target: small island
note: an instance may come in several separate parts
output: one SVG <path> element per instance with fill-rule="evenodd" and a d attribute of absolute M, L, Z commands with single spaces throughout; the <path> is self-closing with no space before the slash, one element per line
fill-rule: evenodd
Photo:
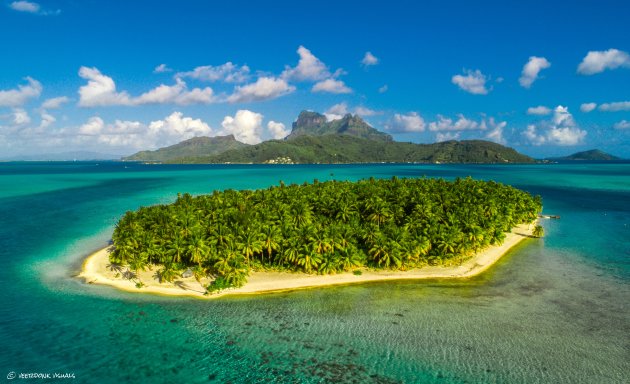
<path fill-rule="evenodd" d="M 122 289 L 165 294 L 216 297 L 224 294 L 251 293 L 380 280 L 467 277 L 483 272 L 519 241 L 532 235 L 535 222 L 542 207 L 541 198 L 496 182 L 459 178 L 451 182 L 440 179 L 369 179 L 356 182 L 333 181 L 274 186 L 266 189 L 241 191 L 229 190 L 194 197 L 188 194 L 180 195 L 175 203 L 141 208 L 134 212 L 127 212 L 118 223 L 112 237 L 113 245 L 90 256 L 84 264 L 81 276 L 89 283 L 112 285 Z"/>

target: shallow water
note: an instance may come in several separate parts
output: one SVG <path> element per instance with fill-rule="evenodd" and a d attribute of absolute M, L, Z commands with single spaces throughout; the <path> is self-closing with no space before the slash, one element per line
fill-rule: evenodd
<path fill-rule="evenodd" d="M 630 163 L 486 166 L 436 165 L 253 166 L 183 166 L 80 162 L 76 163 L 0 163 L 0 279 L 5 289 L 0 301 L 0 367 L 8 373 L 74 372 L 77 382 L 97 383 L 250 382 L 465 383 L 623 383 L 630 368 L 630 287 Z M 392 177 L 445 177 L 470 176 L 508 183 L 543 196 L 546 213 L 562 215 L 560 220 L 544 220 L 546 239 L 525 241 L 488 272 L 476 278 L 459 281 L 390 282 L 218 299 L 209 301 L 127 293 L 105 287 L 86 285 L 72 277 L 84 256 L 107 243 L 116 220 L 127 210 L 143 205 L 174 201 L 178 192 L 205 193 L 215 189 L 264 187 L 274 184 L 318 180 Z"/>

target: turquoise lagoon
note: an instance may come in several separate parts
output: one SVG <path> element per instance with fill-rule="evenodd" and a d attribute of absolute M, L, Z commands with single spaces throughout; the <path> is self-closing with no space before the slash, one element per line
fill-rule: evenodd
<path fill-rule="evenodd" d="M 30 373 L 72 373 L 79 383 L 324 383 L 628 383 L 630 363 L 630 163 L 521 165 L 404 165 L 184 166 L 105 162 L 70 162 L 66 163 L 0 163 L 0 280 L 3 292 L 0 298 L 0 377 Z M 87 285 L 75 278 L 86 255 L 106 245 L 116 222 L 124 212 L 141 206 L 174 201 L 178 192 L 200 194 L 219 189 L 261 188 L 283 181 L 287 183 L 334 179 L 353 180 L 371 177 L 473 177 L 504 182 L 543 196 L 546 213 L 562 215 L 560 220 L 543 220 L 547 238 L 522 242 L 487 273 L 473 279 L 379 283 L 207 300 L 127 293 L 107 287 Z"/>

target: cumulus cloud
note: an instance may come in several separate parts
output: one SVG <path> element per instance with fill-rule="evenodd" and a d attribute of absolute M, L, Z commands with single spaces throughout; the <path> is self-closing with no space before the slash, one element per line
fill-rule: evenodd
<path fill-rule="evenodd" d="M 50 98 L 44 101 L 41 106 L 42 109 L 58 109 L 64 104 L 68 102 L 69 102 L 69 98 L 65 96 L 61 96 L 61 97 Z"/>
<path fill-rule="evenodd" d="M 583 103 L 582 105 L 581 103 L 580 109 L 582 112 L 587 113 L 593 111 L 597 106 L 597 104 L 595 103 Z"/>
<path fill-rule="evenodd" d="M 183 116 L 182 112 L 175 112 L 161 120 L 152 121 L 147 125 L 137 121 L 131 121 L 115 120 L 114 123 L 106 124 L 103 119 L 97 116 L 92 117 L 78 129 L 78 141 L 84 144 L 93 144 L 106 145 L 111 147 L 129 150 L 156 148 L 171 145 L 193 137 L 211 135 L 212 129 L 202 120 Z"/>
<path fill-rule="evenodd" d="M 388 85 L 384 84 L 386 85 L 381 86 L 378 90 L 379 93 L 383 93 L 387 92 L 388 88 Z"/>
<path fill-rule="evenodd" d="M 330 78 L 317 82 L 312 88 L 312 92 L 322 92 L 338 94 L 345 94 L 352 93 L 352 89 L 346 86 L 344 82 L 340 80 L 332 79 L 334 78 Z"/>
<path fill-rule="evenodd" d="M 198 88 L 188 90 L 186 83 L 177 77 L 175 85 L 165 85 L 163 84 L 136 97 L 131 97 L 126 91 L 118 92 L 115 83 L 111 77 L 104 75 L 96 68 L 81 67 L 79 71 L 79 76 L 89 81 L 86 85 L 80 87 L 79 92 L 79 106 L 85 107 L 108 106 L 122 105 L 123 106 L 131 106 L 147 104 L 176 104 L 180 105 L 199 104 L 208 104 L 215 101 L 212 88 L 207 87 L 202 89 Z"/>
<path fill-rule="evenodd" d="M 185 117 L 182 112 L 174 112 L 163 120 L 152 121 L 148 127 L 148 132 L 149 136 L 154 137 L 157 145 L 169 145 L 174 142 L 177 142 L 199 136 L 208 136 L 212 134 L 212 130 L 208 124 L 199 119 L 194 119 L 190 117 Z"/>
<path fill-rule="evenodd" d="M 577 68 L 577 73 L 585 75 L 591 75 L 599 73 L 609 69 L 624 68 L 630 68 L 630 55 L 626 52 L 615 49 L 609 49 L 605 51 L 589 51 Z"/>
<path fill-rule="evenodd" d="M 303 46 L 299 46 L 297 52 L 300 57 L 297 67 L 286 67 L 281 76 L 283 79 L 299 81 L 318 81 L 332 76 L 328 68 L 324 63 L 311 53 L 312 52 Z"/>
<path fill-rule="evenodd" d="M 28 113 L 24 109 L 20 108 L 15 108 L 12 112 L 12 120 L 14 125 L 23 125 L 28 124 L 32 121 Z"/>
<path fill-rule="evenodd" d="M 363 66 L 367 67 L 370 66 L 376 65 L 379 63 L 379 59 L 370 52 L 366 52 L 361 62 Z"/>
<path fill-rule="evenodd" d="M 416 112 L 410 112 L 406 114 L 395 114 L 391 120 L 386 125 L 387 130 L 393 132 L 397 133 L 408 132 L 421 132 L 425 130 L 426 124 L 423 118 Z"/>
<path fill-rule="evenodd" d="M 452 78 L 452 83 L 458 86 L 463 90 L 472 94 L 485 95 L 489 92 L 485 85 L 486 85 L 487 77 L 482 74 L 480 70 L 464 70 L 465 75 L 454 75 Z"/>
<path fill-rule="evenodd" d="M 56 118 L 50 114 L 44 111 L 41 113 L 41 117 L 40 128 L 46 128 L 52 125 L 56 120 Z"/>
<path fill-rule="evenodd" d="M 602 104 L 599 106 L 599 110 L 605 112 L 630 111 L 630 101 L 621 101 L 623 102 L 618 102 L 606 103 Z"/>
<path fill-rule="evenodd" d="M 379 115 L 384 114 L 382 113 L 384 112 L 375 110 L 365 107 L 361 106 L 357 106 L 359 107 L 354 108 L 354 113 L 362 117 L 367 117 Z"/>
<path fill-rule="evenodd" d="M 263 115 L 247 110 L 238 110 L 234 116 L 225 116 L 221 124 L 222 128 L 221 134 L 232 134 L 238 141 L 249 144 L 257 144 L 261 142 L 262 126 Z"/>
<path fill-rule="evenodd" d="M 488 131 L 485 137 L 487 139 L 494 142 L 505 145 L 507 143 L 503 135 L 504 128 L 507 126 L 507 122 L 504 121 L 500 122 L 495 122 L 494 118 L 490 117 L 488 121 L 484 120 L 481 125 L 481 129 L 487 129 Z"/>
<path fill-rule="evenodd" d="M 538 106 L 536 107 L 531 107 L 527 109 L 527 114 L 530 115 L 548 115 L 551 113 L 551 109 L 545 106 Z"/>
<path fill-rule="evenodd" d="M 22 12 L 34 13 L 38 13 L 39 12 L 41 8 L 39 4 L 33 2 L 25 1 L 13 1 L 9 6 L 11 9 Z"/>
<path fill-rule="evenodd" d="M 457 120 L 454 121 L 453 119 L 438 115 L 438 120 L 429 124 L 429 131 L 453 131 L 472 130 L 480 128 L 480 124 L 472 120 L 468 119 L 463 115 L 459 113 Z"/>
<path fill-rule="evenodd" d="M 327 121 L 331 121 L 340 119 L 344 117 L 345 115 L 349 113 L 348 106 L 346 102 L 342 102 L 334 105 L 324 112 L 325 117 L 326 115 Z"/>
<path fill-rule="evenodd" d="M 281 123 L 273 121 L 269 121 L 267 125 L 267 128 L 270 133 L 272 138 L 275 139 L 282 139 L 289 135 L 290 131 L 290 130 L 286 129 L 285 125 Z"/>
<path fill-rule="evenodd" d="M 202 81 L 212 82 L 216 82 L 220 81 L 230 83 L 241 83 L 247 81 L 249 78 L 250 68 L 245 65 L 239 67 L 231 62 L 225 62 L 227 63 L 217 66 L 200 66 L 195 68 L 191 71 L 178 73 L 174 76 L 184 78 L 191 78 Z"/>
<path fill-rule="evenodd" d="M 154 71 L 152 72 L 157 73 L 163 73 L 170 72 L 173 70 L 167 66 L 167 65 L 163 63 L 155 67 Z"/>
<path fill-rule="evenodd" d="M 557 106 L 554 110 L 553 117 L 548 121 L 544 121 L 537 125 L 529 125 L 523 134 L 532 144 L 537 145 L 548 144 L 566 146 L 573 146 L 581 143 L 588 133 L 578 127 L 567 107 Z"/>
<path fill-rule="evenodd" d="M 17 89 L 4 90 L 0 90 L 0 107 L 15 107 L 23 105 L 30 99 L 39 97 L 43 89 L 41 83 L 30 77 L 26 77 L 25 80 L 29 83 L 26 85 L 19 85 Z"/>
<path fill-rule="evenodd" d="M 614 128 L 620 130 L 630 129 L 630 121 L 625 120 L 621 120 L 613 125 Z"/>
<path fill-rule="evenodd" d="M 546 58 L 542 57 L 531 56 L 528 61 L 523 67 L 521 76 L 519 80 L 520 85 L 526 88 L 530 88 L 532 84 L 536 81 L 541 70 L 548 68 L 552 65 Z"/>
<path fill-rule="evenodd" d="M 112 78 L 102 74 L 97 68 L 92 68 L 81 66 L 79 72 L 79 76 L 89 82 L 79 88 L 79 105 L 86 107 L 117 105 L 131 105 L 130 95 L 125 92 L 117 92 L 115 83 Z"/>
<path fill-rule="evenodd" d="M 231 103 L 260 101 L 278 98 L 279 97 L 293 92 L 296 88 L 293 86 L 288 84 L 286 80 L 280 78 L 268 77 L 260 77 L 256 82 L 242 86 L 237 86 L 235 89 L 233 94 L 228 97 L 227 101 Z"/>
<path fill-rule="evenodd" d="M 460 136 L 460 132 L 440 132 L 436 134 L 436 142 L 441 142 L 460 139 L 459 138 Z"/>
<path fill-rule="evenodd" d="M 56 15 L 60 13 L 60 10 L 45 10 L 37 3 L 29 1 L 22 0 L 18 1 L 15 1 L 9 4 L 9 8 L 16 11 L 41 15 Z"/>

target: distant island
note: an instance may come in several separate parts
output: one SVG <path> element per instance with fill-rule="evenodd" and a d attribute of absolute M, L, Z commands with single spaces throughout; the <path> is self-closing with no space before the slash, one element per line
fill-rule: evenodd
<path fill-rule="evenodd" d="M 589 150 L 575 153 L 567 156 L 561 157 L 549 158 L 549 160 L 576 161 L 609 161 L 622 160 L 622 158 L 612 155 L 597 149 L 592 149 L 594 150 Z"/>
<path fill-rule="evenodd" d="M 143 151 L 124 158 L 122 160 L 163 163 L 251 163 L 259 164 L 326 163 L 366 163 L 389 162 L 404 163 L 408 162 L 431 163 L 533 163 L 535 160 L 512 149 L 496 143 L 481 140 L 459 141 L 449 141 L 431 144 L 418 144 L 394 141 L 391 135 L 376 130 L 358 116 L 349 114 L 340 119 L 328 121 L 325 115 L 309 111 L 302 111 L 293 125 L 291 133 L 284 140 L 271 140 L 255 145 L 250 145 L 238 142 L 232 135 L 215 137 L 199 137 L 190 139 L 175 145 L 153 151 Z"/>
<path fill-rule="evenodd" d="M 450 182 L 440 179 L 394 179 L 372 179 L 355 182 L 330 181 L 299 185 L 280 185 L 266 189 L 238 191 L 231 190 L 193 197 L 187 194 L 180 195 L 175 203 L 141 208 L 127 212 L 117 225 L 113 235 L 113 247 L 97 253 L 86 261 L 82 275 L 89 283 L 106 284 L 129 289 L 132 281 L 137 290 L 149 287 L 149 292 L 205 294 L 243 287 L 250 274 L 267 274 L 260 291 L 284 288 L 395 278 L 453 277 L 474 275 L 488 267 L 512 246 L 535 231 L 532 227 L 542 207 L 541 199 L 512 187 L 490 181 L 479 181 L 468 178 Z M 198 281 L 194 290 L 183 279 Z M 295 283 L 294 273 L 302 274 L 302 280 Z M 509 238 L 505 247 L 500 247 L 508 234 Z M 434 268 L 430 274 L 426 274 L 423 268 Z M 161 288 L 157 281 L 173 288 Z"/>

